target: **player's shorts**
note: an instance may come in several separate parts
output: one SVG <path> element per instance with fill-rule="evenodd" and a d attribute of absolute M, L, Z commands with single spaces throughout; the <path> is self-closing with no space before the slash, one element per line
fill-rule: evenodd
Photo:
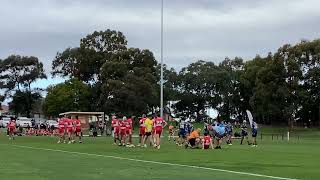
<path fill-rule="evenodd" d="M 196 138 L 190 138 L 192 139 L 188 139 L 190 140 L 188 141 L 191 146 L 194 147 L 196 143 Z"/>
<path fill-rule="evenodd" d="M 245 137 L 243 136 L 248 136 L 248 132 L 244 131 L 241 132 L 241 136 Z"/>
<path fill-rule="evenodd" d="M 117 135 L 120 133 L 120 129 L 118 128 L 114 128 L 114 134 Z"/>
<path fill-rule="evenodd" d="M 127 135 L 126 134 L 126 129 L 121 129 L 120 131 L 120 135 L 123 136 Z"/>
<path fill-rule="evenodd" d="M 146 136 L 148 137 L 152 135 L 152 132 L 146 132 L 145 135 Z"/>
<path fill-rule="evenodd" d="M 173 129 L 169 129 L 169 134 L 172 135 L 174 134 L 174 130 Z"/>
<path fill-rule="evenodd" d="M 252 131 L 252 137 L 257 137 L 257 131 L 258 130 L 254 129 Z"/>
<path fill-rule="evenodd" d="M 155 127 L 154 131 L 154 135 L 155 134 L 161 135 L 162 133 L 163 128 L 161 127 Z"/>
<path fill-rule="evenodd" d="M 204 145 L 204 149 L 209 149 L 209 145 Z"/>
<path fill-rule="evenodd" d="M 14 132 L 14 128 L 9 128 L 8 131 L 9 133 L 13 133 Z"/>
<path fill-rule="evenodd" d="M 224 136 L 224 134 L 222 134 L 216 133 L 215 136 L 217 140 L 219 140 L 223 138 Z"/>
<path fill-rule="evenodd" d="M 144 136 L 145 134 L 145 127 L 140 127 L 139 130 L 139 136 Z"/>
<path fill-rule="evenodd" d="M 69 133 L 73 133 L 74 132 L 73 128 L 67 128 L 67 132 Z"/>
<path fill-rule="evenodd" d="M 63 128 L 59 128 L 59 134 L 64 134 L 65 133 L 65 129 Z"/>
<path fill-rule="evenodd" d="M 132 129 L 126 129 L 126 134 L 128 135 L 132 135 Z"/>
<path fill-rule="evenodd" d="M 186 138 L 186 131 L 184 129 L 180 129 L 178 135 L 178 136 L 182 138 Z"/>

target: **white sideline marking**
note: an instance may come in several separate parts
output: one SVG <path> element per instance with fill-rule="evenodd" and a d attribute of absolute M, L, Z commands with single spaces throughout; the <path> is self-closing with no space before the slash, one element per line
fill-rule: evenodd
<path fill-rule="evenodd" d="M 224 172 L 236 174 L 251 176 L 267 178 L 273 179 L 286 180 L 298 180 L 296 179 L 288 178 L 273 176 L 264 175 L 260 174 L 251 173 L 228 170 L 212 168 L 197 166 L 187 165 L 170 163 L 154 161 L 144 160 L 127 158 L 115 156 L 105 155 L 94 154 L 78 152 L 71 151 L 67 151 L 55 149 L 40 148 L 28 146 L 15 145 L 11 145 L 15 147 L 24 148 L 36 150 L 50 151 L 55 152 L 59 152 L 73 154 L 83 155 L 99 157 L 111 158 L 115 159 L 131 161 L 147 163 L 162 165 L 174 166 L 190 168 L 207 170 L 212 171 Z"/>

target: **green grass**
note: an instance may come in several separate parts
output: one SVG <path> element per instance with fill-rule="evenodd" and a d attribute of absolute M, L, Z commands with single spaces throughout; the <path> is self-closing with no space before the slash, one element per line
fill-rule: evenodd
<path fill-rule="evenodd" d="M 166 165 L 115 159 L 106 156 L 113 156 L 152 161 L 205 167 L 275 176 L 302 179 L 320 179 L 320 174 L 319 167 L 320 158 L 319 154 L 320 150 L 320 142 L 317 140 L 295 140 L 289 143 L 281 140 L 273 141 L 269 138 L 263 138 L 256 149 L 246 145 L 240 146 L 238 141 L 234 141 L 231 147 L 224 145 L 222 150 L 211 150 L 207 151 L 186 149 L 175 146 L 173 142 L 169 142 L 164 138 L 161 150 L 136 148 L 126 148 L 111 145 L 111 139 L 105 137 L 95 138 L 84 138 L 85 144 L 56 144 L 56 139 L 52 137 L 19 137 L 14 141 L 9 141 L 6 136 L 0 135 L 0 180 L 68 180 L 72 179 L 77 180 L 122 180 L 161 179 L 168 179 L 172 180 L 176 179 L 193 180 L 196 178 L 207 179 L 235 179 L 239 180 L 262 179 L 269 179 L 266 178 L 201 169 L 186 167 Z M 92 154 L 105 155 L 103 156 L 97 156 L 85 154 L 75 154 L 63 152 L 37 149 L 31 149 L 17 146 L 25 146 L 37 148 L 54 149 L 72 152 L 79 152 Z M 309 131 L 305 133 L 319 135 L 319 131 Z"/>

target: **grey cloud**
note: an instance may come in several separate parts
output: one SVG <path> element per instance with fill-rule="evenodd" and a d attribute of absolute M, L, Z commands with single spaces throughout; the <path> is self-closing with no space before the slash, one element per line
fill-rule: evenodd
<path fill-rule="evenodd" d="M 252 58 L 257 54 L 266 54 L 270 51 L 274 51 L 284 43 L 294 43 L 303 38 L 312 39 L 320 37 L 320 24 L 318 23 L 320 2 L 316 0 L 307 0 L 303 1 L 297 0 L 271 0 L 267 1 L 259 0 L 165 0 L 165 60 L 168 65 L 179 69 L 189 63 L 199 59 L 211 60 L 219 63 L 225 57 L 241 56 L 246 59 Z M 114 29 L 125 33 L 129 42 L 129 46 L 149 49 L 153 51 L 155 55 L 159 60 L 160 36 L 160 0 L 80 0 L 76 1 L 68 0 L 2 0 L 0 8 L 0 58 L 4 58 L 13 53 L 38 56 L 45 64 L 47 70 L 50 70 L 51 62 L 57 51 L 61 51 L 68 47 L 77 46 L 81 38 L 95 30 Z"/>

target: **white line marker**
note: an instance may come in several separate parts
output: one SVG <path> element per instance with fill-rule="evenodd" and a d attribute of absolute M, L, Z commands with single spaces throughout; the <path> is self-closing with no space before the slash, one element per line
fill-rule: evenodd
<path fill-rule="evenodd" d="M 136 159 L 126 158 L 122 157 L 105 155 L 95 154 L 86 153 L 70 151 L 66 151 L 62 150 L 54 149 L 40 148 L 28 146 L 14 145 L 11 146 L 22 148 L 26 148 L 28 149 L 39 150 L 48 151 L 65 153 L 74 154 L 91 156 L 100 157 L 111 158 L 115 159 L 131 161 L 147 163 L 162 165 L 174 166 L 190 168 L 207 170 L 212 171 L 224 172 L 236 174 L 251 176 L 266 178 L 284 180 L 298 180 L 296 179 L 288 178 L 273 176 L 264 175 L 260 174 L 251 173 L 228 170 L 212 168 L 197 166 L 187 165 L 170 163 L 153 161 Z"/>

